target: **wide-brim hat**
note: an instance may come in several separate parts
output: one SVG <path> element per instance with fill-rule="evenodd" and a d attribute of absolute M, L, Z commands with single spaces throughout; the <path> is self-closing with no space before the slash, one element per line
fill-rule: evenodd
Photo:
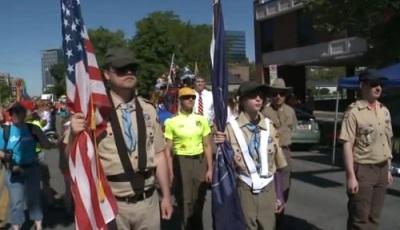
<path fill-rule="evenodd" d="M 237 96 L 242 97 L 244 97 L 255 92 L 259 91 L 266 95 L 268 90 L 268 87 L 259 83 L 252 81 L 246 81 L 248 82 L 243 82 L 239 87 L 237 91 Z"/>
<path fill-rule="evenodd" d="M 134 65 L 139 65 L 140 63 L 138 59 L 136 59 L 135 55 L 127 48 L 110 48 L 107 52 L 105 56 L 105 63 L 113 67 L 120 68 L 129 65 L 133 64 Z"/>
<path fill-rule="evenodd" d="M 287 94 L 291 94 L 293 90 L 293 88 L 291 87 L 286 87 L 285 81 L 281 78 L 278 78 L 274 80 L 271 85 L 268 85 L 269 91 L 272 92 L 277 92 L 275 91 L 284 92 Z"/>

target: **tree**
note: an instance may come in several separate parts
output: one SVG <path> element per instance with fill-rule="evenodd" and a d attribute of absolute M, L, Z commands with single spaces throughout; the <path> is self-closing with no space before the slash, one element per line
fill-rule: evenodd
<path fill-rule="evenodd" d="M 114 31 L 116 32 L 110 31 L 110 30 L 103 27 L 99 27 L 98 29 L 89 29 L 88 34 L 89 32 L 89 36 L 94 48 L 98 65 L 101 69 L 103 69 L 105 64 L 104 58 L 106 53 L 109 48 L 126 47 L 127 45 L 127 40 L 125 39 L 125 35 L 124 31 L 120 30 Z"/>
<path fill-rule="evenodd" d="M 7 81 L 0 81 L 0 103 L 2 103 L 2 102 L 7 100 L 12 96 L 12 92 L 10 87 L 7 83 Z"/>
<path fill-rule="evenodd" d="M 176 60 L 180 59 L 180 51 L 178 42 L 173 40 L 173 39 L 168 28 L 172 22 L 170 18 L 170 20 L 165 19 L 165 15 L 161 12 L 156 12 L 149 15 L 148 17 L 136 22 L 137 32 L 130 45 L 140 62 L 140 68 L 138 73 L 139 85 L 139 95 L 148 95 L 153 88 L 157 78 L 158 78 L 169 69 L 171 55 L 175 53 Z"/>
<path fill-rule="evenodd" d="M 60 63 L 62 64 L 56 64 L 50 67 L 50 74 L 54 79 L 54 86 L 46 92 L 44 93 L 50 93 L 54 94 L 58 97 L 65 94 L 66 92 L 66 79 L 65 68 L 64 64 Z"/>
<path fill-rule="evenodd" d="M 400 60 L 400 32 L 397 27 L 400 23 L 400 0 L 382 0 L 378 1 L 374 0 L 315 0 L 311 1 L 307 0 L 302 0 L 307 3 L 306 10 L 312 18 L 316 29 L 321 29 L 329 31 L 333 33 L 345 32 L 351 36 L 357 36 L 365 38 L 368 44 L 368 51 L 362 61 L 368 65 L 376 67 L 381 67 Z"/>

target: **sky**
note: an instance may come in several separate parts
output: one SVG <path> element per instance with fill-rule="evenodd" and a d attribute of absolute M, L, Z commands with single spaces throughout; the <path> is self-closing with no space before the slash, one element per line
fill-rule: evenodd
<path fill-rule="evenodd" d="M 61 13 L 59 0 L 0 0 L 0 73 L 6 72 L 14 76 L 24 78 L 29 95 L 41 95 L 41 50 L 61 47 L 62 38 L 61 33 Z M 133 37 L 135 33 L 135 22 L 145 17 L 153 11 L 160 11 L 173 10 L 184 22 L 189 20 L 194 24 L 212 24 L 212 0 L 80 0 L 86 28 L 97 28 L 101 26 L 112 30 L 123 29 L 128 37 Z M 254 45 L 253 0 L 224 0 L 223 5 L 225 25 L 225 30 L 235 30 L 246 31 L 246 51 L 249 59 L 254 61 Z"/>

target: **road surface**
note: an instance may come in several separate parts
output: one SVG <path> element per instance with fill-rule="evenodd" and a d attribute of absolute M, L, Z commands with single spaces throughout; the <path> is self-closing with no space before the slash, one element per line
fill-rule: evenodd
<path fill-rule="evenodd" d="M 329 149 L 325 150 L 307 152 L 303 151 L 293 152 L 292 156 L 293 160 L 293 178 L 290 199 L 287 207 L 288 223 L 293 230 L 310 230 L 314 229 L 333 230 L 341 230 L 345 229 L 346 215 L 347 217 L 346 204 L 347 200 L 344 187 L 345 179 L 343 170 L 338 167 L 332 168 L 330 164 L 331 157 Z M 400 220 L 398 214 L 398 210 L 400 202 L 400 178 L 395 178 L 394 183 L 388 191 L 382 216 L 382 224 L 381 229 L 390 230 L 396 230 L 400 229 Z M 44 221 L 46 229 L 63 230 L 70 230 L 75 229 L 73 219 L 66 216 L 62 209 L 53 209 L 46 212 Z M 51 181 L 53 187 L 61 196 L 64 190 L 64 186 L 62 176 L 58 169 L 58 156 L 56 151 L 51 151 L 47 156 L 52 176 Z M 212 223 L 211 216 L 211 195 L 209 191 L 204 210 L 204 220 L 205 230 L 211 230 Z M 177 229 L 178 217 L 173 221 L 164 225 L 163 229 L 169 229 L 173 230 Z"/>

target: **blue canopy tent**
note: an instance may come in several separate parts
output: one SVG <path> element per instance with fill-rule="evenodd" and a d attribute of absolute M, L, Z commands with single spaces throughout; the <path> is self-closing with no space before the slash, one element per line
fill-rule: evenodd
<path fill-rule="evenodd" d="M 357 76 L 351 76 L 353 77 L 348 77 L 342 78 L 338 80 L 337 91 L 335 115 L 334 135 L 333 139 L 332 162 L 332 167 L 334 166 L 335 162 L 336 143 L 338 115 L 339 99 L 339 89 L 355 89 L 359 88 L 359 77 Z M 386 67 L 378 71 L 381 73 L 387 78 L 389 82 L 385 83 L 385 87 L 389 88 L 400 88 L 400 63 L 394 65 Z"/>
<path fill-rule="evenodd" d="M 388 83 L 384 86 L 387 87 L 400 87 L 400 63 L 395 65 L 394 65 L 384 68 L 380 70 L 379 71 L 388 78 Z M 339 79 L 337 88 L 341 89 L 354 89 L 359 87 L 359 83 L 358 76 L 354 76 L 352 77 L 347 77 Z"/>

